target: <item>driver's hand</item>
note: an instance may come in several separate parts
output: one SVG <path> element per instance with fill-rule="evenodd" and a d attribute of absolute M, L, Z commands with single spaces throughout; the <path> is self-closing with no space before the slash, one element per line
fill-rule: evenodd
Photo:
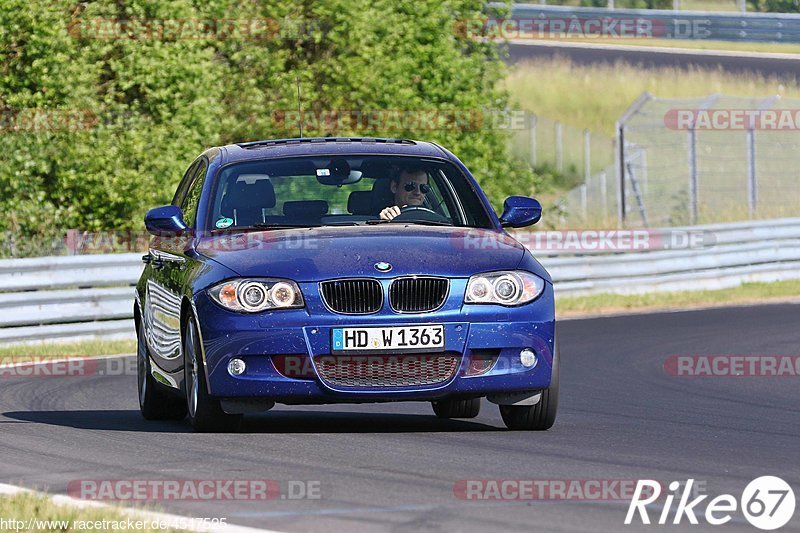
<path fill-rule="evenodd" d="M 382 210 L 379 215 L 380 219 L 387 220 L 391 220 L 397 216 L 401 213 L 400 207 L 395 206 L 391 206 Z"/>

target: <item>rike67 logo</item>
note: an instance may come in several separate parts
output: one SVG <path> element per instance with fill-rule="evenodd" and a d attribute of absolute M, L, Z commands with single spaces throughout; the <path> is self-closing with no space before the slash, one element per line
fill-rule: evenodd
<path fill-rule="evenodd" d="M 721 525 L 730 522 L 739 508 L 746 519 L 752 526 L 762 530 L 775 530 L 787 524 L 793 516 L 796 504 L 795 496 L 791 486 L 782 479 L 774 476 L 762 476 L 750 482 L 743 491 L 740 500 L 730 494 L 723 494 L 713 498 L 705 506 L 705 510 L 701 512 L 702 506 L 708 495 L 699 495 L 691 500 L 694 480 L 689 478 L 684 485 L 675 480 L 668 485 L 669 492 L 663 500 L 663 506 L 654 518 L 656 524 L 663 525 L 670 523 L 676 525 L 681 524 L 684 518 L 691 524 L 695 525 L 699 524 L 698 516 L 710 525 Z M 628 525 L 632 524 L 637 516 L 641 523 L 648 525 L 652 523 L 647 506 L 657 502 L 656 508 L 661 505 L 662 485 L 656 480 L 638 480 L 624 523 Z M 673 513 L 673 503 L 677 498 L 678 502 Z"/>

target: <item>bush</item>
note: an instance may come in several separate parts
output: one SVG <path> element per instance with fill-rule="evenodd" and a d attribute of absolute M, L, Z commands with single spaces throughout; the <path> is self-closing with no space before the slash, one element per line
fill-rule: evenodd
<path fill-rule="evenodd" d="M 508 98 L 496 83 L 506 75 L 497 45 L 475 41 L 453 30 L 457 21 L 482 17 L 483 1 L 333 0 L 322 3 L 307 1 L 240 2 L 231 0 L 155 2 L 146 1 L 0 0 L 0 193 L 0 205 L 8 215 L 0 219 L 0 230 L 48 236 L 55 229 L 139 228 L 147 208 L 168 202 L 180 177 L 195 155 L 209 146 L 237 141 L 297 135 L 294 129 L 280 120 L 281 111 L 296 109 L 296 78 L 302 85 L 304 110 L 495 110 L 507 107 Z M 498 207 L 506 194 L 530 192 L 537 180 L 525 165 L 511 160 L 505 131 L 488 123 L 476 131 L 459 129 L 421 130 L 401 124 L 392 131 L 369 129 L 331 131 L 324 123 L 309 124 L 306 135 L 370 135 L 426 138 L 444 144 L 466 162 Z M 163 38 L 110 38 L 111 19 L 204 20 L 216 18 L 277 21 L 279 31 L 268 38 L 184 39 L 169 35 Z"/>
<path fill-rule="evenodd" d="M 800 12 L 800 0 L 746 0 L 750 11 L 761 12 L 794 13 Z"/>

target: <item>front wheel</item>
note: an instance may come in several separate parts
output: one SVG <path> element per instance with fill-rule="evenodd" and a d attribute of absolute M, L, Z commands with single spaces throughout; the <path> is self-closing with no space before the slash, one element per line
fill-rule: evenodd
<path fill-rule="evenodd" d="M 549 430 L 553 425 L 556 418 L 558 402 L 559 384 L 559 373 L 560 359 L 557 338 L 554 344 L 552 375 L 550 387 L 542 391 L 540 401 L 533 405 L 499 405 L 501 416 L 507 428 L 511 430 Z"/>
<path fill-rule="evenodd" d="M 186 405 L 177 394 L 173 395 L 163 389 L 162 385 L 158 384 L 152 375 L 149 355 L 142 321 L 140 320 L 137 329 L 137 366 L 138 392 L 140 411 L 145 420 L 181 420 L 185 418 L 187 413 Z"/>
<path fill-rule="evenodd" d="M 222 410 L 219 400 L 212 397 L 208 394 L 208 390 L 205 373 L 202 363 L 202 357 L 194 318 L 189 315 L 184 331 L 183 341 L 184 347 L 184 367 L 185 377 L 184 382 L 189 422 L 196 432 L 226 432 L 238 430 L 242 419 L 242 415 L 229 415 Z"/>

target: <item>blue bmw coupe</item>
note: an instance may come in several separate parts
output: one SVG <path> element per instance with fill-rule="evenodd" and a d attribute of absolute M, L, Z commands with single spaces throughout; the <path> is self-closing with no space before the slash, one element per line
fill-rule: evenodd
<path fill-rule="evenodd" d="M 478 415 L 482 398 L 497 404 L 506 427 L 516 430 L 546 430 L 553 425 L 557 411 L 559 364 L 552 279 L 535 257 L 504 230 L 537 223 L 542 207 L 534 198 L 510 196 L 499 219 L 467 168 L 450 151 L 433 143 L 394 139 L 356 138 L 306 138 L 243 143 L 208 149 L 192 163 L 178 187 L 171 204 L 148 211 L 144 222 L 152 237 L 136 292 L 134 315 L 138 338 L 138 383 L 141 414 L 148 420 L 188 419 L 197 431 L 236 431 L 244 414 L 266 411 L 275 405 L 409 401 L 431 402 L 435 415 L 444 418 L 471 418 Z"/>

